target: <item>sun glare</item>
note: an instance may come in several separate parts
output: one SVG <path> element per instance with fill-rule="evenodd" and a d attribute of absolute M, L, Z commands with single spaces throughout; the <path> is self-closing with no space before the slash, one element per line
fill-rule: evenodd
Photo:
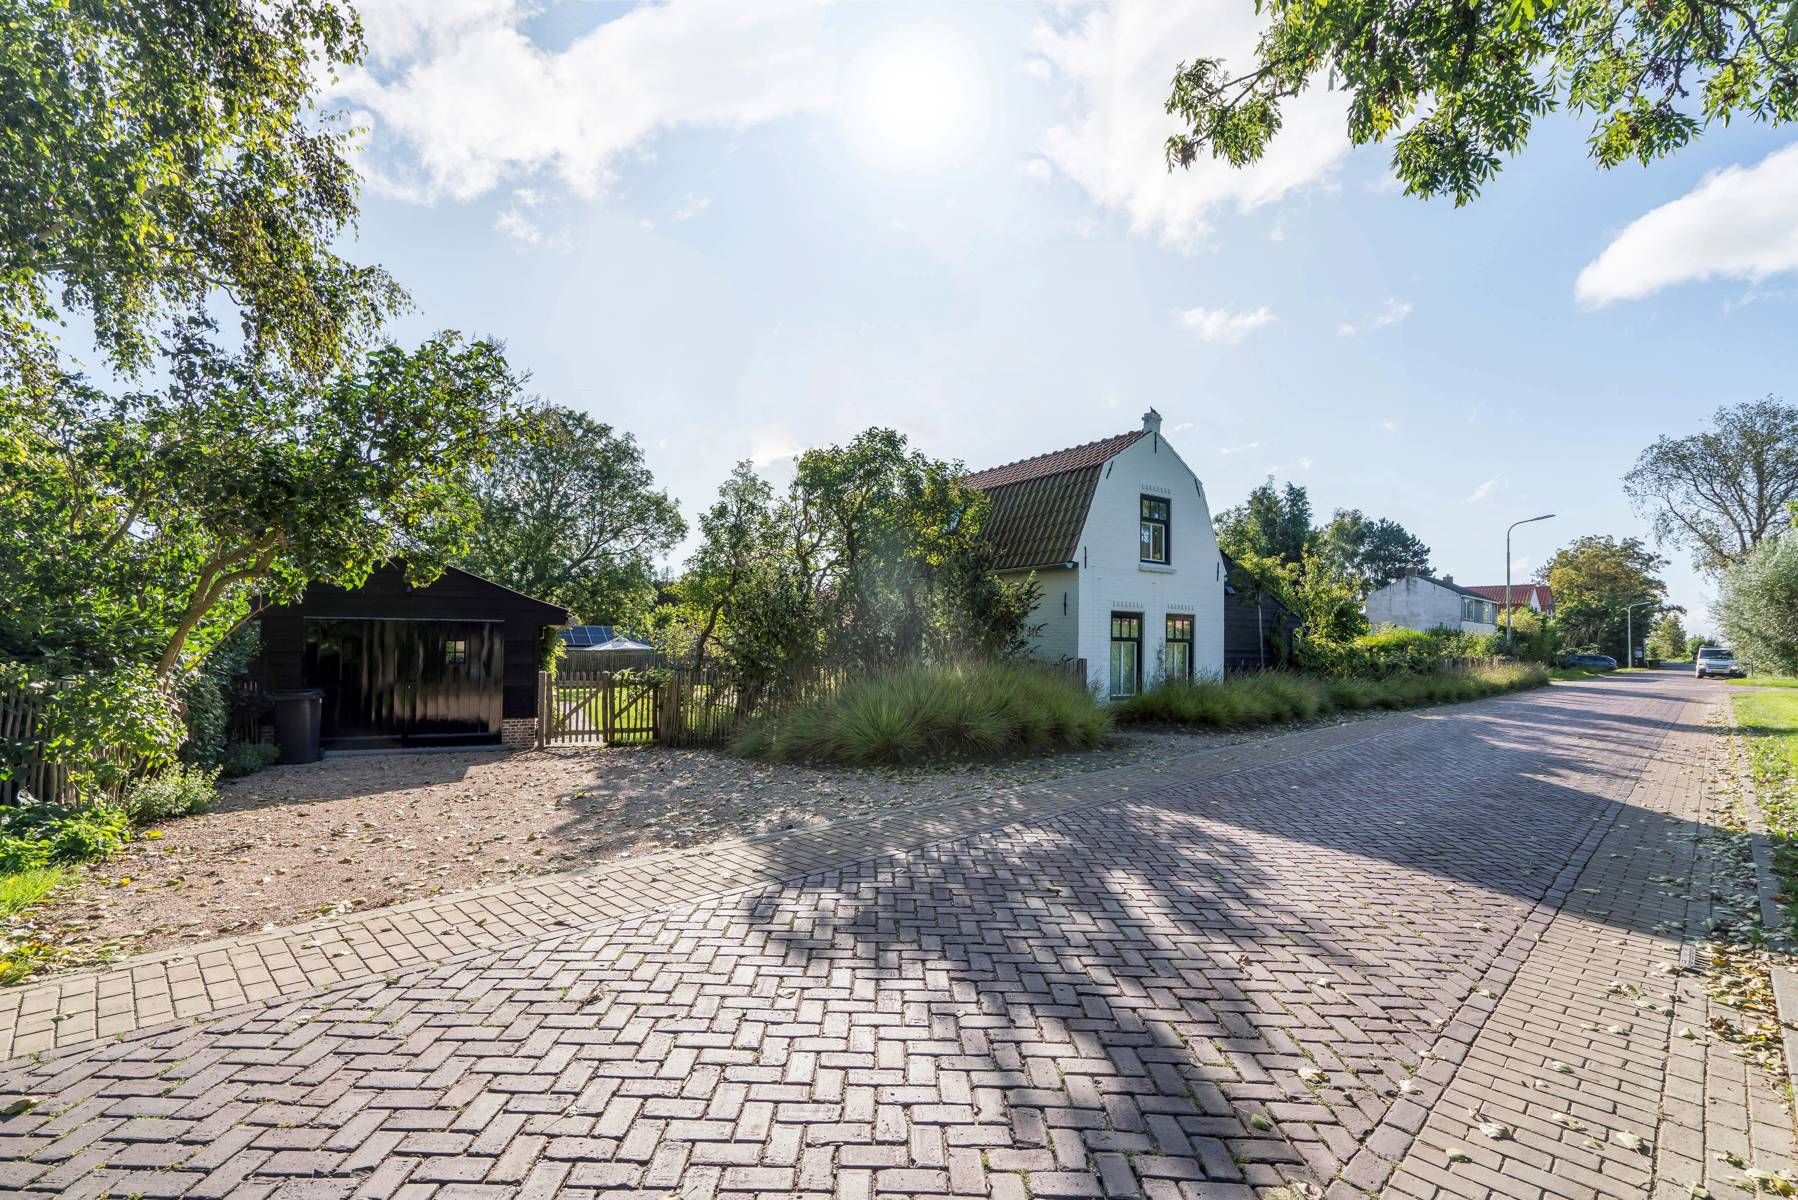
<path fill-rule="evenodd" d="M 872 165 L 892 171 L 929 171 L 951 166 L 974 151 L 984 126 L 985 91 L 979 58 L 973 46 L 959 34 L 934 26 L 885 34 L 857 59 L 850 74 L 844 117 L 845 130 L 860 155 Z"/>

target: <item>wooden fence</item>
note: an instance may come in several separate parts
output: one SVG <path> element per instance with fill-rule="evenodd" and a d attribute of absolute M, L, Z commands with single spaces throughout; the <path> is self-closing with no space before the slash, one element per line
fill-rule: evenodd
<path fill-rule="evenodd" d="M 65 765 L 46 759 L 41 724 L 48 698 L 55 684 L 31 688 L 7 688 L 0 692 L 0 762 L 7 776 L 0 779 L 0 804 L 15 803 L 22 793 L 38 799 L 63 802 L 74 800 Z"/>

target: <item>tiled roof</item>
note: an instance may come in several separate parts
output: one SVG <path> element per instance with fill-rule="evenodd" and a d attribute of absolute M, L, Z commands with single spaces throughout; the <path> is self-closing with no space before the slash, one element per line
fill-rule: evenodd
<path fill-rule="evenodd" d="M 1146 435 L 1146 431 L 1138 430 L 1078 446 L 1025 459 L 974 473 L 962 481 L 965 485 L 985 491 L 1025 481 L 1079 469 L 1101 465 Z"/>
<path fill-rule="evenodd" d="M 1511 585 L 1512 604 L 1520 607 L 1529 605 L 1533 591 L 1538 608 L 1545 612 L 1552 612 L 1554 607 L 1551 589 L 1547 585 L 1515 583 Z M 1498 603 L 1506 605 L 1505 584 L 1491 585 L 1470 585 L 1467 590 Z"/>
<path fill-rule="evenodd" d="M 986 492 L 992 507 L 982 534 L 994 552 L 995 570 L 1021 570 L 1072 562 L 1103 464 L 1147 434 L 1136 431 L 980 471 L 965 478 L 962 483 Z"/>

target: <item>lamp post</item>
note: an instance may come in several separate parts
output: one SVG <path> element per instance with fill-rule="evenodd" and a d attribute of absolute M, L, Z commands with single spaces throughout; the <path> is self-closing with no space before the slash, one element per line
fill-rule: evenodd
<path fill-rule="evenodd" d="M 1555 514 L 1544 515 L 1516 521 L 1507 527 L 1505 551 L 1506 562 L 1504 599 L 1506 616 L 1506 653 L 1509 654 L 1512 648 L 1512 617 L 1513 599 L 1511 585 L 1511 533 L 1518 525 L 1551 519 Z"/>
<path fill-rule="evenodd" d="M 1625 606 L 1626 618 L 1626 625 L 1625 668 L 1633 668 L 1633 628 L 1632 621 L 1634 608 L 1654 605 L 1660 603 L 1654 599 Z"/>

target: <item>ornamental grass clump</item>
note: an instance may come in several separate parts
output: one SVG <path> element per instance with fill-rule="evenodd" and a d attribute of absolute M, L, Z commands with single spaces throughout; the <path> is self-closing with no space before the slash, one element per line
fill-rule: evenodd
<path fill-rule="evenodd" d="M 1550 675 L 1538 664 L 1508 663 L 1462 670 L 1401 673 L 1375 679 L 1350 676 L 1324 677 L 1276 671 L 1228 677 L 1164 682 L 1112 706 L 1119 720 L 1226 729 L 1311 720 L 1317 717 L 1371 709 L 1398 710 L 1439 703 L 1455 703 L 1546 684 Z"/>
<path fill-rule="evenodd" d="M 900 669 L 847 682 L 830 695 L 751 721 L 732 744 L 739 756 L 770 761 L 811 761 L 863 766 L 1086 749 L 1101 743 L 1111 728 L 1111 715 L 1066 674 L 1026 663 L 993 663 L 969 666 L 922 666 Z"/>

